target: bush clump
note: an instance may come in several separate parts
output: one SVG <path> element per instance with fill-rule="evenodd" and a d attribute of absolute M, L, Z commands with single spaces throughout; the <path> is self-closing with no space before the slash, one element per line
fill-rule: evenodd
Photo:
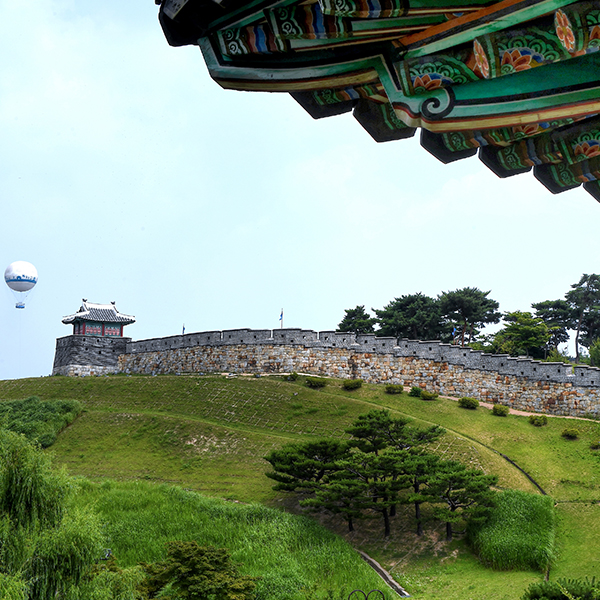
<path fill-rule="evenodd" d="M 343 389 L 349 391 L 358 389 L 362 387 L 363 381 L 360 379 L 351 379 L 349 380 L 345 380 L 342 385 Z"/>
<path fill-rule="evenodd" d="M 579 435 L 579 430 L 576 428 L 566 428 L 562 431 L 561 435 L 563 438 L 573 440 L 577 439 Z"/>
<path fill-rule="evenodd" d="M 476 398 L 470 397 L 461 397 L 458 402 L 459 407 L 467 409 L 474 410 L 479 406 L 479 402 Z"/>
<path fill-rule="evenodd" d="M 437 399 L 439 395 L 437 392 L 430 392 L 426 390 L 421 390 L 420 395 L 421 399 L 424 400 L 429 401 Z"/>
<path fill-rule="evenodd" d="M 286 377 L 287 381 L 295 381 L 297 380 L 299 376 L 297 372 L 292 372 Z"/>
<path fill-rule="evenodd" d="M 590 443 L 590 449 L 592 450 L 596 450 L 600 449 L 600 440 L 595 440 Z"/>
<path fill-rule="evenodd" d="M 508 416 L 510 411 L 508 406 L 499 404 L 495 404 L 492 409 L 492 414 L 495 416 L 500 416 L 504 417 Z"/>
<path fill-rule="evenodd" d="M 528 419 L 530 424 L 535 425 L 533 426 L 539 427 L 546 426 L 547 424 L 547 416 L 545 415 L 530 415 Z"/>
<path fill-rule="evenodd" d="M 409 392 L 408 396 L 420 398 L 421 396 L 421 392 L 422 392 L 421 388 L 417 387 L 418 386 L 413 386 Z"/>
<path fill-rule="evenodd" d="M 568 579 L 560 578 L 555 581 L 545 581 L 531 584 L 526 591 L 520 600 L 567 600 L 570 598 L 575 598 L 583 600 L 600 600 L 600 591 L 594 576 L 592 579 Z"/>
<path fill-rule="evenodd" d="M 316 389 L 322 388 L 326 386 L 327 384 L 327 380 L 323 378 L 311 377 L 307 377 L 306 380 L 306 384 L 309 388 Z"/>
<path fill-rule="evenodd" d="M 489 567 L 502 570 L 524 570 L 533 569 L 544 573 L 554 558 L 555 516 L 553 500 L 549 497 L 517 490 L 507 490 L 496 494 L 494 506 L 484 524 L 473 523 L 468 529 L 468 540 L 482 562 Z"/>
<path fill-rule="evenodd" d="M 387 384 L 385 387 L 385 393 L 390 394 L 400 394 L 402 393 L 404 389 L 403 385 L 399 384 Z"/>

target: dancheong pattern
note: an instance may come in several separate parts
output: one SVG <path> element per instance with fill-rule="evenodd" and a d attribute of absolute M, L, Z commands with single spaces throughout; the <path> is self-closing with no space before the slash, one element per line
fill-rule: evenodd
<path fill-rule="evenodd" d="M 265 0 L 189 0 L 172 19 L 161 5 L 159 19 L 170 45 L 199 45 L 213 79 L 226 89 L 289 92 L 315 119 L 350 112 L 376 141 L 383 142 L 412 137 L 419 128 L 421 145 L 444 163 L 475 155 L 498 176 L 506 177 L 530 171 L 553 194 L 581 186 L 600 201 L 600 3 L 595 1 L 551 0 Z"/>

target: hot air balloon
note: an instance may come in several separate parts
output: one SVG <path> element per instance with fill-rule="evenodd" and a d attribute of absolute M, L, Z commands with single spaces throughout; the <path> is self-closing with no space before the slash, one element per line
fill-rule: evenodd
<path fill-rule="evenodd" d="M 15 305 L 17 309 L 24 309 L 26 297 L 36 284 L 38 280 L 38 276 L 37 269 L 31 263 L 24 261 L 15 261 L 6 268 L 4 276 L 6 284 L 12 291 L 17 301 Z"/>

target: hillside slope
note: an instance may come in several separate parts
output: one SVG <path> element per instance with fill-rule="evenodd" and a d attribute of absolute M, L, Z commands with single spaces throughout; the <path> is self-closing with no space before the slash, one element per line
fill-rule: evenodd
<path fill-rule="evenodd" d="M 271 450 L 291 441 L 325 437 L 345 437 L 344 429 L 360 414 L 377 407 L 389 408 L 394 415 L 409 415 L 422 424 L 440 423 L 448 432 L 436 444 L 435 451 L 499 476 L 499 487 L 536 491 L 532 483 L 498 453 L 505 454 L 531 475 L 543 489 L 557 499 L 561 520 L 559 535 L 560 558 L 552 574 L 570 576 L 593 574 L 595 565 L 588 548 L 600 548 L 597 532 L 600 476 L 600 462 L 588 443 L 600 438 L 600 423 L 579 421 L 580 439 L 570 443 L 559 436 L 566 420 L 552 417 L 547 427 L 533 428 L 524 417 L 494 418 L 489 410 L 466 411 L 447 399 L 427 403 L 417 398 L 385 395 L 383 386 L 368 385 L 351 393 L 343 390 L 339 382 L 331 380 L 323 390 L 311 390 L 299 382 L 288 382 L 279 377 L 165 376 L 161 377 L 113 376 L 94 378 L 53 377 L 0 382 L 0 399 L 15 399 L 36 395 L 44 399 L 76 399 L 84 405 L 84 413 L 61 434 L 52 448 L 57 463 L 66 465 L 70 473 L 89 477 L 174 483 L 205 494 L 244 502 L 251 501 L 298 510 L 293 500 L 273 491 L 265 473 L 269 466 L 262 458 Z M 467 582 L 477 582 L 473 598 L 516 600 L 527 583 L 540 577 L 534 573 L 493 573 L 479 565 L 460 541 L 448 546 L 440 541 L 440 533 L 432 523 L 424 539 L 415 538 L 409 520 L 400 518 L 390 539 L 384 541 L 378 524 L 364 521 L 350 537 L 339 522 L 322 514 L 319 519 L 385 564 L 417 597 L 466 599 Z M 587 553 L 578 547 L 580 540 L 587 542 Z"/>

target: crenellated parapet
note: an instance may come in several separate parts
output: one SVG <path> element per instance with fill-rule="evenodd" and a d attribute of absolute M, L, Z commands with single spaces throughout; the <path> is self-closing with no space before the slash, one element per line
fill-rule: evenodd
<path fill-rule="evenodd" d="M 547 363 L 524 357 L 513 357 L 503 354 L 491 354 L 438 341 L 423 341 L 376 336 L 372 334 L 356 335 L 352 333 L 332 331 L 317 331 L 295 328 L 268 330 L 238 329 L 202 332 L 136 341 L 127 341 L 125 354 L 134 354 L 210 346 L 293 346 L 301 348 L 334 348 L 348 350 L 358 354 L 387 354 L 394 357 L 409 357 L 460 366 L 467 369 L 494 372 L 500 375 L 523 377 L 540 382 L 570 383 L 574 385 L 586 387 L 600 387 L 600 369 L 583 365 L 575 367 L 564 363 Z"/>

